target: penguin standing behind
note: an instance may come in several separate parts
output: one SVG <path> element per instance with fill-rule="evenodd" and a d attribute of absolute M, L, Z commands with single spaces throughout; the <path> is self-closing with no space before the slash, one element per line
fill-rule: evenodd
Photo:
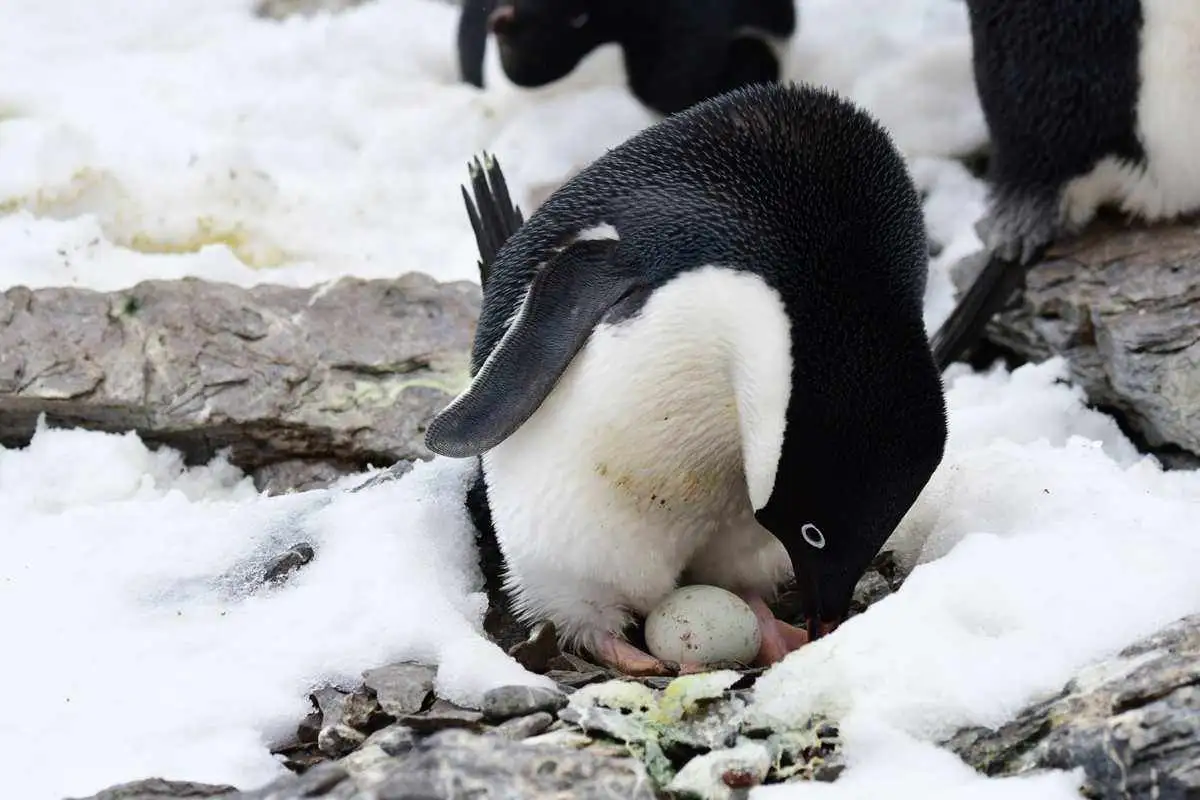
<path fill-rule="evenodd" d="M 635 647 L 624 636 L 635 615 L 644 616 L 682 581 L 714 584 L 740 594 L 756 610 L 763 635 L 758 663 L 769 664 L 845 619 L 855 584 L 941 462 L 947 431 L 942 388 L 921 318 L 928 259 L 922 208 L 904 162 L 880 124 L 830 91 L 769 83 L 727 93 L 649 126 L 569 179 L 489 258 L 490 250 L 505 237 L 502 215 L 484 206 L 473 217 L 487 271 L 468 388 L 432 420 L 425 436 L 429 450 L 448 457 L 480 457 L 490 511 L 516 612 L 526 622 L 553 620 L 564 644 L 627 674 L 665 674 L 698 666 L 666 664 Z M 793 576 L 803 597 L 807 632 L 776 620 L 764 601 Z"/>
<path fill-rule="evenodd" d="M 488 30 L 495 33 L 502 69 L 513 84 L 528 88 L 545 86 L 566 76 L 595 48 L 614 41 L 622 48 L 630 89 L 641 102 L 661 115 L 676 112 L 702 100 L 749 84 L 778 81 L 784 50 L 797 25 L 793 0 L 464 0 L 458 28 L 458 54 L 462 79 L 477 86 L 483 86 L 483 59 Z"/>
<path fill-rule="evenodd" d="M 992 144 L 989 208 L 976 228 L 991 257 L 932 341 L 939 364 L 950 364 L 977 340 L 989 320 L 1023 284 L 1024 272 L 1060 236 L 1077 232 L 1106 204 L 1147 221 L 1159 221 L 1200 210 L 1200 1 L 1191 0 L 966 0 L 971 28 L 975 83 Z"/>

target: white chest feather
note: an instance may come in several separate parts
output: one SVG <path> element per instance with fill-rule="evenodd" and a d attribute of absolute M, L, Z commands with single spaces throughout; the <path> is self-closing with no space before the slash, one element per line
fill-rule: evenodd
<path fill-rule="evenodd" d="M 1086 222 L 1101 204 L 1112 202 L 1124 211 L 1149 220 L 1160 220 L 1200 210 L 1200 0 L 1142 0 L 1143 24 L 1139 64 L 1140 86 L 1137 114 L 1138 135 L 1145 150 L 1147 165 L 1143 168 L 1107 159 L 1090 174 L 1073 182 L 1066 191 L 1065 202 L 1069 222 L 1078 225 Z"/>
<path fill-rule="evenodd" d="M 695 581 L 768 592 L 791 574 L 783 547 L 753 519 L 753 510 L 765 503 L 773 488 L 790 392 L 791 359 L 789 325 L 779 296 L 757 276 L 709 266 L 681 276 L 652 294 L 640 314 L 619 324 L 598 326 L 538 411 L 510 437 L 483 456 L 494 522 L 520 612 L 531 619 L 551 618 L 570 641 L 586 646 L 598 634 L 622 629 L 631 611 L 645 614 L 676 586 L 684 570 Z"/>

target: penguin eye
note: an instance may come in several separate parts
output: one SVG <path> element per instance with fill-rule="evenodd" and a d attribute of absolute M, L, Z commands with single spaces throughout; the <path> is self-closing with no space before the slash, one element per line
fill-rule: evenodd
<path fill-rule="evenodd" d="M 801 528 L 801 534 L 806 543 L 816 549 L 824 549 L 826 541 L 822 531 L 815 525 L 811 523 L 805 523 Z"/>

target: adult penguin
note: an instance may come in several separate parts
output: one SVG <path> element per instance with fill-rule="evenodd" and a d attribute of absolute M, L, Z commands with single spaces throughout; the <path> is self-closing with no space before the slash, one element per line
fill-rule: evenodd
<path fill-rule="evenodd" d="M 451 457 L 480 457 L 494 529 L 506 563 L 506 581 L 519 617 L 553 620 L 563 642 L 626 674 L 665 674 L 698 666 L 665 663 L 629 643 L 626 630 L 682 582 L 715 584 L 736 592 L 755 608 L 763 635 L 758 664 L 772 663 L 846 618 L 855 584 L 940 464 L 947 433 L 942 387 L 922 321 L 928 255 L 921 205 L 903 160 L 878 122 L 829 90 L 765 83 L 727 93 L 662 120 L 609 151 L 565 183 L 524 223 L 503 214 L 507 196 L 497 164 L 490 165 L 493 186 L 472 215 L 486 268 L 469 387 L 430 422 L 425 441 L 432 452 Z M 808 623 L 803 631 L 774 618 L 765 601 L 791 578 L 798 582 Z"/>

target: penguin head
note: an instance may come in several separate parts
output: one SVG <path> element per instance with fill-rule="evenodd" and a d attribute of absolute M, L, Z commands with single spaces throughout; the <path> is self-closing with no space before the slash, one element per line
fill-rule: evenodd
<path fill-rule="evenodd" d="M 785 546 L 793 567 L 795 588 L 801 598 L 811 640 L 828 633 L 848 617 L 855 586 L 918 497 L 943 458 L 947 427 L 941 381 L 927 348 L 879 349 L 895 362 L 860 350 L 841 372 L 829 362 L 821 364 L 821 381 L 793 383 L 794 393 L 770 495 L 754 515 Z"/>
<path fill-rule="evenodd" d="M 592 13 L 590 0 L 501 0 L 489 18 L 489 28 L 495 34 L 502 66 L 506 75 L 514 84 L 525 87 L 543 86 L 562 78 L 572 71 L 585 56 L 603 41 L 600 26 Z"/>

